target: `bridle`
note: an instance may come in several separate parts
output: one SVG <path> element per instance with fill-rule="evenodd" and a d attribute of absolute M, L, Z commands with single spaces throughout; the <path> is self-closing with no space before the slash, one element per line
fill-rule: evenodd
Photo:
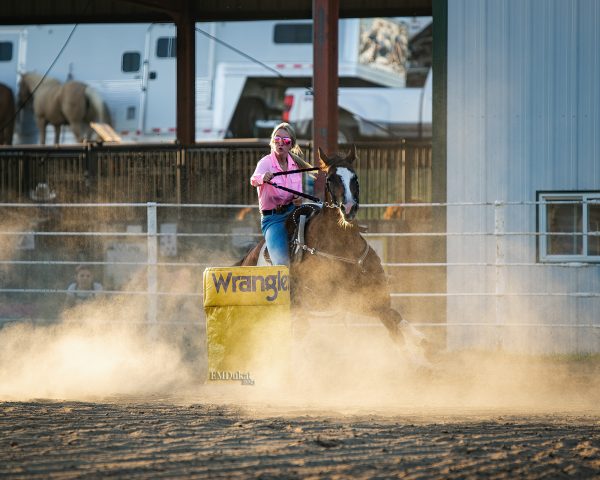
<path fill-rule="evenodd" d="M 362 273 L 366 273 L 366 269 L 364 267 L 364 263 L 369 253 L 370 248 L 368 243 L 363 239 L 365 246 L 361 254 L 358 258 L 353 258 L 332 254 L 307 245 L 298 238 L 294 238 L 293 245 L 310 254 L 328 259 L 342 262 L 354 265 L 357 265 Z M 319 204 L 326 208 L 337 209 L 342 213 L 343 203 L 333 201 L 331 202 L 319 200 Z M 326 182 L 326 189 L 331 199 L 335 198 L 328 182 Z"/>
<path fill-rule="evenodd" d="M 293 242 L 293 244 L 304 251 L 316 256 L 319 256 L 331 260 L 339 261 L 350 264 L 357 265 L 360 269 L 361 273 L 367 273 L 364 267 L 364 263 L 369 253 L 370 248 L 368 243 L 363 239 L 365 247 L 359 258 L 356 259 L 337 255 L 322 251 L 307 245 L 296 239 Z M 276 184 L 269 181 L 268 183 L 274 187 L 308 199 L 327 208 L 342 210 L 343 204 L 340 202 L 333 202 L 323 201 L 317 197 Z M 316 168 L 293 170 L 275 173 L 274 176 L 285 175 L 310 171 L 321 170 Z M 334 197 L 328 183 L 326 183 L 326 189 L 332 199 Z"/>

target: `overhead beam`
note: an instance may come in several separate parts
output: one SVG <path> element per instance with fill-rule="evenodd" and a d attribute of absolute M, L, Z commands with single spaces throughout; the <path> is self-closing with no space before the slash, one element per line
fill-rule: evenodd
<path fill-rule="evenodd" d="M 13 0 L 2 2 L 0 24 L 5 25 L 20 25 L 43 24 L 148 22 L 168 22 L 172 20 L 171 12 L 181 11 L 181 0 L 84 0 L 80 1 L 66 0 Z M 283 3 L 279 0 L 191 0 L 195 21 L 219 21 L 311 18 L 312 0 L 296 0 L 292 2 Z M 432 0 L 403 0 L 399 1 L 383 0 L 344 0 L 339 9 L 340 18 L 353 18 L 383 16 L 399 16 L 432 15 Z"/>

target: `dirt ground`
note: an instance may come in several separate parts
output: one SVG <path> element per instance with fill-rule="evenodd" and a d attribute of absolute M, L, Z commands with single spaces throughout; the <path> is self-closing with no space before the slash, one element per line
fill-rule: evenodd
<path fill-rule="evenodd" d="M 373 385 L 353 379 L 351 386 L 341 381 L 328 390 L 318 381 L 299 390 L 262 390 L 259 385 L 248 386 L 207 382 L 181 393 L 124 394 L 80 401 L 53 399 L 6 401 L 0 402 L 0 478 L 31 479 L 62 478 L 308 478 L 511 479 L 600 478 L 600 360 L 569 358 L 533 359 L 529 357 L 473 355 L 449 358 L 439 376 L 415 379 L 405 375 L 383 388 L 379 377 Z M 511 373 L 500 377 L 499 371 Z"/>
<path fill-rule="evenodd" d="M 409 413 L 401 415 L 308 411 L 278 413 L 274 410 L 207 403 L 180 404 L 175 399 L 123 399 L 101 402 L 64 402 L 56 401 L 6 402 L 0 405 L 0 478 L 204 478 L 385 478 L 438 479 L 486 478 L 600 478 L 600 418 L 596 413 L 506 414 L 466 411 Z"/>
<path fill-rule="evenodd" d="M 444 352 L 437 356 L 434 371 L 424 372 L 411 364 L 408 357 L 391 347 L 387 336 L 324 334 L 293 350 L 290 363 L 283 370 L 272 362 L 250 372 L 251 383 L 206 381 L 200 363 L 184 354 L 178 346 L 142 332 L 96 326 L 64 325 L 52 327 L 19 326 L 4 329 L 0 338 L 0 479 L 151 478 L 312 478 L 509 479 L 600 478 L 600 356 L 522 356 L 498 352 Z"/>

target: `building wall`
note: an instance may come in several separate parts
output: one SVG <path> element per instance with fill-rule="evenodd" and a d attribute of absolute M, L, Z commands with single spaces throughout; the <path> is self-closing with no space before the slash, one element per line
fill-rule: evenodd
<path fill-rule="evenodd" d="M 524 293 L 553 293 L 600 292 L 600 269 L 599 265 L 563 266 L 536 264 L 536 236 L 526 234 L 536 232 L 536 190 L 600 190 L 600 3 L 596 0 L 448 0 L 447 200 L 450 205 L 447 210 L 448 248 L 448 348 L 479 347 L 531 352 L 600 352 L 600 328 L 547 327 L 554 324 L 569 325 L 600 324 L 600 298 L 557 295 L 520 295 Z M 496 237 L 490 234 L 496 228 L 517 234 Z M 462 323 L 487 324 L 479 327 L 461 327 Z M 478 263 L 474 266 L 451 266 L 457 263 Z M 497 268 L 496 262 L 512 264 Z M 509 202 L 503 206 L 495 206 L 494 202 Z M 488 234 L 460 235 L 461 232 Z M 542 324 L 547 326 L 526 326 L 522 324 Z M 507 328 L 506 324 L 521 325 Z"/>

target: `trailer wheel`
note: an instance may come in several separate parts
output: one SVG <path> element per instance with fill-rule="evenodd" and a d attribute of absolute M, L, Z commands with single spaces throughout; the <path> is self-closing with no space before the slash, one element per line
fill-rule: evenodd
<path fill-rule="evenodd" d="M 251 138 L 255 136 L 255 123 L 257 120 L 266 119 L 266 108 L 263 102 L 257 98 L 242 98 L 239 102 L 230 125 L 230 129 L 232 137 L 237 138 Z"/>

